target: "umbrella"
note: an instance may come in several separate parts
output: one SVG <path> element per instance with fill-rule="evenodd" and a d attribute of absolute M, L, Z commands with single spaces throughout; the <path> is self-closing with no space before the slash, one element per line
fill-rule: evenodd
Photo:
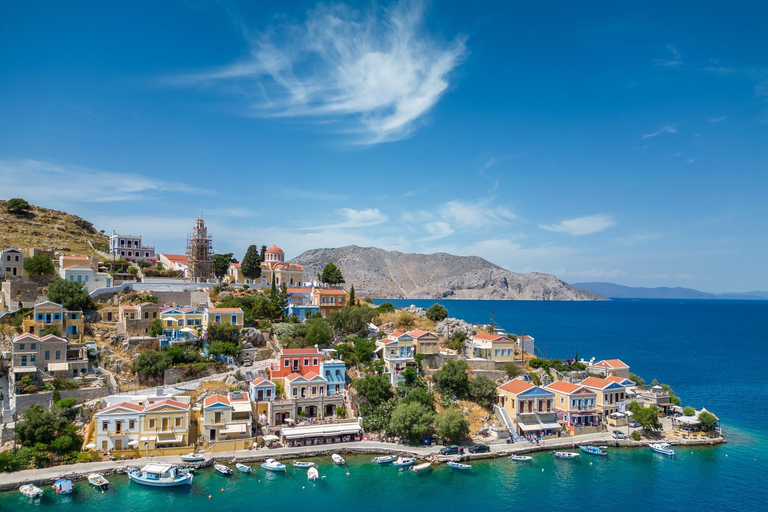
<path fill-rule="evenodd" d="M 133 441 L 127 442 L 128 446 L 138 446 L 139 442 L 135 440 L 131 440 Z"/>
<path fill-rule="evenodd" d="M 188 327 L 186 327 L 179 330 L 182 332 L 189 333 L 193 333 L 197 332 L 196 330 Z"/>
<path fill-rule="evenodd" d="M 84 446 L 86 447 L 84 448 L 89 449 L 93 449 L 97 447 L 98 446 L 94 443 L 90 443 Z"/>
<path fill-rule="evenodd" d="M 277 441 L 279 440 L 279 437 L 275 435 L 268 435 L 263 438 L 263 440 L 268 442 Z"/>

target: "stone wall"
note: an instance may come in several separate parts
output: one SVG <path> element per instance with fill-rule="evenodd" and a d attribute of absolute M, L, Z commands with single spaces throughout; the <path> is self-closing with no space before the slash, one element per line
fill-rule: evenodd
<path fill-rule="evenodd" d="M 1 286 L 2 291 L 5 296 L 9 309 L 16 310 L 20 301 L 23 307 L 33 307 L 37 301 L 38 295 L 38 286 L 36 282 L 30 279 L 23 278 L 21 279 L 15 279 L 4 281 Z"/>
<path fill-rule="evenodd" d="M 33 405 L 40 405 L 46 410 L 50 409 L 52 403 L 53 391 L 48 391 L 30 394 L 20 395 L 16 395 L 16 418 L 20 419 L 28 408 Z M 78 403 L 80 403 L 105 397 L 109 395 L 109 391 L 107 387 L 99 388 L 85 388 L 60 391 L 60 399 L 75 397 Z"/>
<path fill-rule="evenodd" d="M 67 390 L 61 390 L 60 395 L 61 399 L 74 397 L 77 399 L 77 403 L 81 403 L 106 397 L 109 395 L 109 391 L 107 387 L 91 388 L 86 388 Z"/>
<path fill-rule="evenodd" d="M 151 292 L 153 295 L 158 297 L 158 305 L 174 305 L 178 303 L 180 307 L 187 306 L 191 306 L 196 307 L 197 305 L 202 303 L 211 306 L 210 299 L 210 295 L 208 291 L 200 291 L 195 290 L 191 291 L 157 291 Z"/>

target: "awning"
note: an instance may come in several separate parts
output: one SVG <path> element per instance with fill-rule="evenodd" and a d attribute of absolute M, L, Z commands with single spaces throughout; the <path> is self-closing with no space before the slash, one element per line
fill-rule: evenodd
<path fill-rule="evenodd" d="M 252 411 L 251 402 L 249 401 L 236 401 L 231 403 L 234 413 L 249 413 Z"/>
<path fill-rule="evenodd" d="M 68 363 L 64 362 L 65 363 L 49 363 L 48 366 L 48 370 L 49 372 L 62 371 L 67 371 L 69 368 Z"/>
<path fill-rule="evenodd" d="M 342 423 L 338 424 L 316 425 L 288 428 L 282 429 L 282 436 L 287 440 L 318 437 L 362 434 L 362 428 L 356 423 Z"/>
<path fill-rule="evenodd" d="M 157 444 L 179 444 L 183 442 L 183 434 L 159 434 L 157 438 Z"/>
<path fill-rule="evenodd" d="M 557 423 L 558 422 L 555 422 L 551 423 L 543 423 L 539 424 L 539 427 L 543 430 L 559 430 L 562 428 L 561 424 Z"/>
<path fill-rule="evenodd" d="M 526 431 L 556 430 L 560 430 L 562 427 L 559 423 L 554 422 L 552 423 L 539 423 L 531 424 L 517 423 L 521 430 Z"/>
<path fill-rule="evenodd" d="M 245 434 L 247 431 L 247 425 L 244 423 L 236 423 L 234 424 L 227 424 L 224 429 L 221 430 L 221 433 L 226 435 L 241 434 Z"/>
<path fill-rule="evenodd" d="M 37 368 L 35 367 L 14 367 L 13 370 L 14 373 L 35 373 L 37 372 Z"/>
<path fill-rule="evenodd" d="M 518 423 L 518 426 L 521 430 L 526 431 L 535 431 L 540 430 L 539 424 L 530 424 Z"/>

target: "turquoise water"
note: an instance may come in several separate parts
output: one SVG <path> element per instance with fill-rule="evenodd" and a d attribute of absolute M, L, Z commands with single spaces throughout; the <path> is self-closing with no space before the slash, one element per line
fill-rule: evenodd
<path fill-rule="evenodd" d="M 213 511 L 248 511 L 323 508 L 339 512 L 364 510 L 368 512 L 418 508 L 426 512 L 450 510 L 512 511 L 517 509 L 558 511 L 609 509 L 674 511 L 681 510 L 755 511 L 768 509 L 768 479 L 765 474 L 768 457 L 768 438 L 763 434 L 768 418 L 762 374 L 768 352 L 768 302 L 712 301 L 620 301 L 593 303 L 564 303 L 443 301 L 451 314 L 476 323 L 487 322 L 494 304 L 496 322 L 515 333 L 523 327 L 551 357 L 571 357 L 576 349 L 582 357 L 621 357 L 639 374 L 671 384 L 685 403 L 710 408 L 721 417 L 728 444 L 715 447 L 680 450 L 673 460 L 644 449 L 611 449 L 607 457 L 584 456 L 578 461 L 557 461 L 547 454 L 537 454 L 529 465 L 498 459 L 476 463 L 468 474 L 440 466 L 430 473 L 416 475 L 370 464 L 370 457 L 348 457 L 348 469 L 332 466 L 329 459 L 318 459 L 323 480 L 307 483 L 305 472 L 289 468 L 287 475 L 268 473 L 258 467 L 253 475 L 221 476 L 209 469 L 197 473 L 191 489 L 151 489 L 131 483 L 123 476 L 109 477 L 114 486 L 103 494 L 80 481 L 73 497 L 54 497 L 48 489 L 40 504 L 31 504 L 17 492 L 0 494 L 0 510 L 41 509 L 84 512 L 109 510 L 152 511 L 207 508 Z M 432 301 L 396 301 L 396 303 L 430 305 Z"/>

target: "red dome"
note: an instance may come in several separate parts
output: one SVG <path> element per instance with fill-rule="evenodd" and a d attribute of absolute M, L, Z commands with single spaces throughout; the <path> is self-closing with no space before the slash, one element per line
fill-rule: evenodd
<path fill-rule="evenodd" d="M 276 246 L 272 246 L 266 250 L 266 253 L 284 253 L 284 251 L 278 247 Z"/>

